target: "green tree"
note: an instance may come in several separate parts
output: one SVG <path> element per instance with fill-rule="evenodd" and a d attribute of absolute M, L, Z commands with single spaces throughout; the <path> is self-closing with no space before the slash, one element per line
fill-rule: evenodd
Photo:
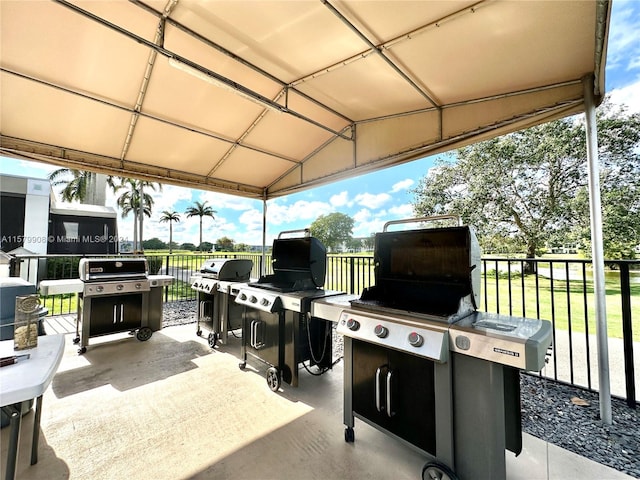
<path fill-rule="evenodd" d="M 196 201 L 194 206 L 189 206 L 185 212 L 188 217 L 199 216 L 199 250 L 202 243 L 202 237 L 203 217 L 208 216 L 215 220 L 214 214 L 217 213 L 212 207 L 207 205 L 207 201 L 201 202 Z"/>
<path fill-rule="evenodd" d="M 82 171 L 74 169 L 60 168 L 50 173 L 48 177 L 52 186 L 64 185 L 61 195 L 63 201 L 70 202 L 77 201 L 84 204 L 105 205 L 105 190 L 108 185 L 114 192 L 116 187 L 114 177 L 87 171 Z"/>
<path fill-rule="evenodd" d="M 158 250 L 162 250 L 167 248 L 167 244 L 158 238 L 154 237 L 152 238 L 143 242 L 143 249 Z"/>
<path fill-rule="evenodd" d="M 326 246 L 328 250 L 333 252 L 352 238 L 352 233 L 354 224 L 354 220 L 346 214 L 336 212 L 329 214 L 320 216 L 311 224 L 310 229 L 313 236 L 317 238 Z"/>
<path fill-rule="evenodd" d="M 180 222 L 180 216 L 177 212 L 173 211 L 163 210 L 159 221 L 164 223 L 169 221 L 169 250 L 170 250 L 169 254 L 172 254 L 173 247 L 172 230 L 172 226 L 173 222 Z"/>
<path fill-rule="evenodd" d="M 143 238 L 143 220 L 144 216 L 151 217 L 152 208 L 154 201 L 151 195 L 144 192 L 144 188 L 150 188 L 155 191 L 157 188 L 162 189 L 162 185 L 147 181 L 128 178 L 120 178 L 120 183 L 116 185 L 115 192 L 121 192 L 117 200 L 117 204 L 121 211 L 122 218 L 126 218 L 131 211 L 134 216 L 134 246 L 139 245 L 139 251 L 143 250 L 142 244 Z"/>
<path fill-rule="evenodd" d="M 215 242 L 216 251 L 223 251 L 230 252 L 234 251 L 234 246 L 235 244 L 233 240 L 225 236 L 225 237 L 220 238 Z"/>
<path fill-rule="evenodd" d="M 496 248 L 495 239 L 501 237 L 518 243 L 530 259 L 541 253 L 547 242 L 569 242 L 588 234 L 589 219 L 585 127 L 578 116 L 552 122 L 459 149 L 456 154 L 439 160 L 414 190 L 414 211 L 423 216 L 458 213 L 464 222 L 475 226 L 483 246 L 490 239 L 492 248 Z M 628 115 L 624 109 L 604 101 L 597 111 L 605 244 L 610 236 L 633 246 L 640 244 L 640 229 L 631 226 L 638 225 L 640 209 L 640 173 L 638 149 L 640 145 L 640 114 Z M 628 233 L 624 241 L 616 232 Z M 612 253 L 605 248 L 605 255 Z"/>
<path fill-rule="evenodd" d="M 190 251 L 194 251 L 196 250 L 196 246 L 193 244 L 188 242 L 180 245 L 180 249 L 183 250 Z"/>

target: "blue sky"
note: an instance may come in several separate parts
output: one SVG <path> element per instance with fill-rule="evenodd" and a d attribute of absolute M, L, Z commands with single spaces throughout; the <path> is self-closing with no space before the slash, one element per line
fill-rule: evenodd
<path fill-rule="evenodd" d="M 429 157 L 402 165 L 272 200 L 267 203 L 267 245 L 280 231 L 307 228 L 319 215 L 341 211 L 355 220 L 354 236 L 362 237 L 381 230 L 384 223 L 390 220 L 412 217 L 412 191 L 433 164 L 433 158 Z M 158 222 L 162 210 L 174 210 L 181 213 L 196 201 L 207 201 L 217 212 L 214 219 L 204 218 L 203 240 L 214 242 L 225 235 L 238 243 L 260 245 L 262 241 L 262 202 L 223 194 L 165 185 L 162 192 L 153 193 L 155 203 L 152 217 L 145 220 L 144 239 L 156 237 L 168 242 L 168 224 Z M 640 112 L 640 2 L 633 0 L 628 1 L 614 0 L 607 56 L 606 89 L 616 103 L 624 103 L 631 111 Z M 36 162 L 28 162 L 0 157 L 0 173 L 45 179 L 56 167 Z M 181 222 L 174 224 L 174 241 L 198 243 L 198 218 L 187 218 L 183 213 Z M 124 219 L 119 216 L 118 224 L 120 238 L 131 240 L 133 235 L 132 215 Z M 107 205 L 115 207 L 115 196 L 108 194 Z"/>

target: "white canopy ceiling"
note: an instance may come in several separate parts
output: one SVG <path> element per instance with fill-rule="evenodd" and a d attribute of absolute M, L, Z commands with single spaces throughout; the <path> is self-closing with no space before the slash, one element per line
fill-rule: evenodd
<path fill-rule="evenodd" d="M 593 75 L 596 99 L 605 94 L 604 73 L 611 3 L 604 1 L 373 1 L 315 0 L 286 1 L 158 0 L 135 1 L 0 1 L 0 100 L 1 154 L 75 168 L 266 199 L 408 161 L 583 111 L 583 77 Z"/>

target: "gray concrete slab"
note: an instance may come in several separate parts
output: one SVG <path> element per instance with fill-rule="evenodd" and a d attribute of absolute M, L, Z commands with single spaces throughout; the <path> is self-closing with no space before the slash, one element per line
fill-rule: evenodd
<path fill-rule="evenodd" d="M 298 389 L 285 385 L 280 393 L 272 393 L 266 384 L 263 365 L 250 363 L 244 372 L 238 368 L 239 340 L 231 338 L 229 344 L 212 351 L 204 339 L 196 336 L 193 324 L 166 328 L 157 332 L 145 343 L 123 334 L 91 339 L 88 351 L 79 357 L 72 342 L 74 334 L 68 334 L 65 355 L 59 370 L 44 398 L 39 463 L 29 466 L 29 453 L 33 412 L 24 417 L 18 465 L 18 479 L 119 479 L 131 477 L 149 479 L 349 479 L 418 479 L 427 459 L 419 453 L 362 422 L 356 421 L 356 442 L 345 444 L 342 417 L 342 364 L 319 378 L 302 371 Z M 507 452 L 507 476 L 509 480 L 540 479 L 622 479 L 630 477 L 525 434 L 523 453 L 517 457 Z M 6 457 L 7 428 L 1 432 L 3 462 Z"/>

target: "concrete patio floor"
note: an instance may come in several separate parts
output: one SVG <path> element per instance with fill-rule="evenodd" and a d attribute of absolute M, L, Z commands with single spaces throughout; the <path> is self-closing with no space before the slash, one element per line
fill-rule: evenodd
<path fill-rule="evenodd" d="M 240 340 L 231 338 L 229 343 L 211 351 L 204 338 L 196 337 L 194 324 L 164 328 L 142 343 L 124 333 L 91 339 L 87 353 L 78 356 L 72 333 L 66 333 L 66 349 L 60 368 L 44 397 L 38 463 L 30 467 L 29 458 L 33 411 L 24 417 L 18 463 L 18 479 L 121 479 L 133 477 L 143 479 L 337 479 L 419 479 L 426 457 L 360 421 L 356 421 L 354 444 L 344 442 L 342 415 L 342 362 L 327 374 L 317 377 L 302 370 L 299 389 L 286 385 L 276 394 L 268 389 L 262 364 L 251 361 L 244 372 L 239 369 Z M 539 479 L 622 479 L 631 477 L 525 434 L 523 452 L 517 457 L 507 451 L 507 479 L 512 480 Z M 1 432 L 3 477 L 9 428 Z"/>

